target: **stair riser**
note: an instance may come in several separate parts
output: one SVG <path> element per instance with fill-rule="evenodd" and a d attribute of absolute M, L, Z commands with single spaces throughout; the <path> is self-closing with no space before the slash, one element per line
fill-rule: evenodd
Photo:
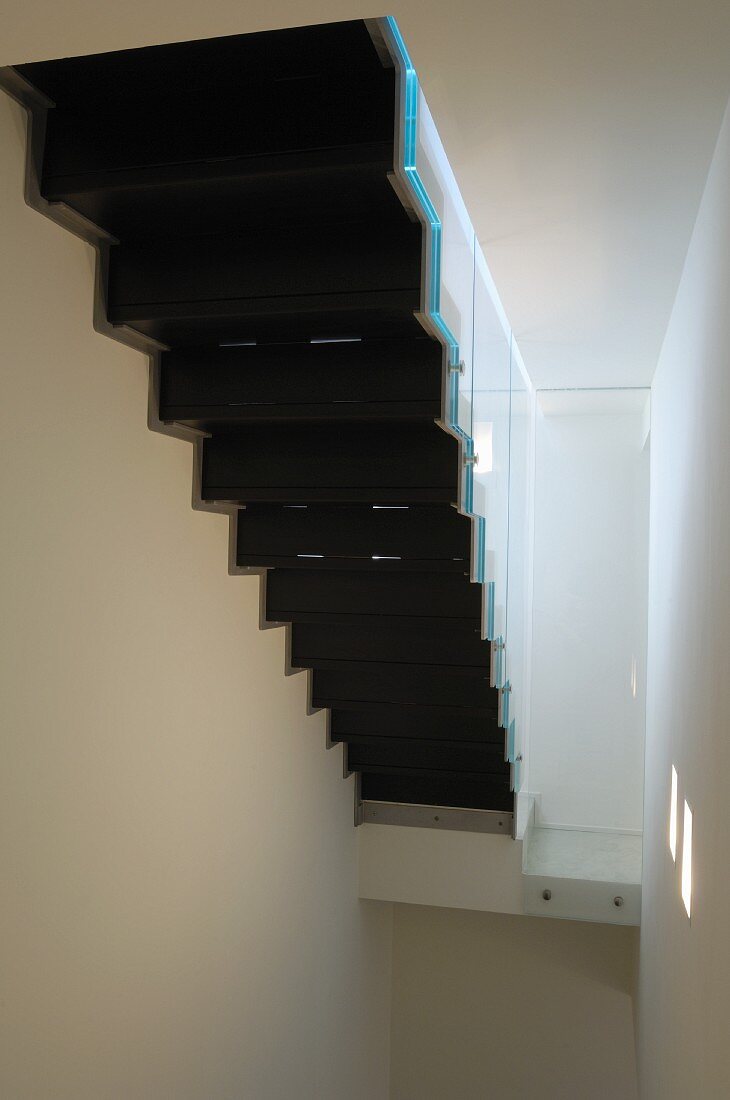
<path fill-rule="evenodd" d="M 501 753 L 504 745 L 504 730 L 497 725 L 496 711 L 468 711 L 463 709 L 457 712 L 442 708 L 431 708 L 415 706 L 381 706 L 376 709 L 336 708 L 332 710 L 329 723 L 330 737 L 333 742 L 343 741 L 352 737 L 363 738 L 370 736 L 424 740 L 488 743 Z"/>
<path fill-rule="evenodd" d="M 390 704 L 442 706 L 454 709 L 471 708 L 491 709 L 494 702 L 494 689 L 490 688 L 488 678 L 461 677 L 436 669 L 427 668 L 416 670 L 410 668 L 384 667 L 374 671 L 337 671 L 314 669 L 312 686 L 312 702 L 315 707 L 331 707 L 347 703 L 354 705 L 377 702 Z"/>
<path fill-rule="evenodd" d="M 466 745 L 449 742 L 415 742 L 405 739 L 349 739 L 345 741 L 347 766 L 350 771 L 368 770 L 376 766 L 402 768 L 455 771 L 473 774 L 482 774 L 508 779 L 509 769 L 498 749 L 490 746 Z"/>
<path fill-rule="evenodd" d="M 307 561 L 297 555 L 320 554 L 323 558 L 310 561 L 309 568 L 327 568 L 329 560 L 336 559 L 332 567 L 376 568 L 382 570 L 445 570 L 463 574 L 468 569 L 472 534 L 470 521 L 450 507 L 408 507 L 378 508 L 358 506 L 324 506 L 294 507 L 255 505 L 237 512 L 237 559 L 239 565 L 266 564 L 285 565 L 287 558 L 294 567 L 307 567 Z"/>
<path fill-rule="evenodd" d="M 414 426 L 399 424 L 397 429 L 336 424 L 319 426 L 315 431 L 299 424 L 285 427 L 278 425 L 252 425 L 243 430 L 221 432 L 203 442 L 203 499 L 236 500 L 287 500 L 370 499 L 376 502 L 379 497 L 402 499 L 418 495 L 448 503 L 458 493 L 458 449 L 456 441 L 434 425 Z"/>
<path fill-rule="evenodd" d="M 292 629 L 292 661 L 303 667 L 326 667 L 319 662 L 344 661 L 429 665 L 453 668 L 463 675 L 487 675 L 489 668 L 489 643 L 481 639 L 478 631 L 419 630 L 397 631 L 392 628 L 329 626 L 295 623 Z"/>
<path fill-rule="evenodd" d="M 429 341 L 373 342 L 354 341 L 347 343 L 238 347 L 186 353 L 172 352 L 161 355 L 160 419 L 209 422 L 251 419 L 383 419 L 390 418 L 435 420 L 441 413 L 442 364 L 438 346 Z"/>
<path fill-rule="evenodd" d="M 462 807 L 496 810 L 511 811 L 513 806 L 513 798 L 507 781 L 491 784 L 485 782 L 485 777 L 457 777 L 428 773 L 418 776 L 370 773 L 366 771 L 361 776 L 361 797 L 365 800 Z"/>
<path fill-rule="evenodd" d="M 364 616 L 367 620 L 405 617 L 412 619 L 415 627 L 422 625 L 463 623 L 479 629 L 481 619 L 482 589 L 463 576 L 412 573 L 382 574 L 289 570 L 273 570 L 267 575 L 266 612 L 268 621 L 315 621 L 318 616 Z"/>

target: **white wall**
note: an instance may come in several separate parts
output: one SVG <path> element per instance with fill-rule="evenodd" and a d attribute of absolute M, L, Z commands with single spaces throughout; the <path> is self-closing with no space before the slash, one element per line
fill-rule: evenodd
<path fill-rule="evenodd" d="M 539 393 L 536 445 L 532 686 L 530 741 L 530 790 L 540 794 L 539 814 L 545 823 L 585 827 L 640 831 L 642 824 L 648 510 L 648 456 L 645 449 L 647 391 L 581 391 L 562 393 Z M 632 689 L 632 660 L 636 660 L 636 694 Z"/>
<path fill-rule="evenodd" d="M 671 1100 L 688 1097 L 716 1100 L 730 1096 L 730 1048 L 727 1041 L 730 1012 L 730 906 L 730 802 L 727 789 L 730 772 L 730 464 L 730 164 L 730 118 L 726 114 L 652 389 L 651 513 L 645 842 L 640 987 L 639 1050 L 643 1100 Z M 687 798 L 694 812 L 694 891 L 691 924 L 687 919 L 679 894 L 679 864 L 672 863 L 667 844 L 671 764 L 678 770 L 680 800 Z"/>
<path fill-rule="evenodd" d="M 485 1100 L 493 1097 L 514 1100 L 636 1100 L 636 1086 L 631 989 L 636 930 L 618 927 L 526 917 L 399 905 L 395 909 L 393 968 L 392 1054 L 392 1100 Z"/>
<path fill-rule="evenodd" d="M 21 110 L 0 94 L 0 300 L 2 391 L 2 646 L 0 812 L 2 999 L 0 1031 L 0 1095 L 13 1100 L 222 1100 L 341 1099 L 378 1100 L 387 1096 L 391 907 L 358 900 L 352 781 L 341 779 L 341 749 L 326 752 L 323 715 L 306 718 L 306 679 L 284 676 L 284 631 L 258 631 L 258 579 L 227 576 L 227 522 L 190 508 L 192 455 L 189 445 L 147 431 L 147 361 L 92 331 L 92 250 L 23 204 L 24 119 Z"/>
<path fill-rule="evenodd" d="M 505 835 L 366 823 L 358 829 L 359 855 L 359 891 L 361 898 L 504 913 L 523 913 L 522 844 Z"/>

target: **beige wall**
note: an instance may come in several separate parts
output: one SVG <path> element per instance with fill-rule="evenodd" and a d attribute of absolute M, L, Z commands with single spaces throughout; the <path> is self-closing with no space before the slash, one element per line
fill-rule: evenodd
<path fill-rule="evenodd" d="M 725 1100 L 730 1094 L 730 874 L 728 870 L 730 743 L 730 456 L 730 204 L 730 111 L 722 128 L 652 390 L 649 645 L 643 908 L 639 1004 L 639 1060 L 643 1100 Z M 681 859 L 673 863 L 668 846 L 671 765 L 678 771 L 680 807 L 680 853 L 683 800 L 687 799 L 693 811 L 694 884 L 691 923 L 687 918 L 680 896 Z"/>
<path fill-rule="evenodd" d="M 631 992 L 636 933 L 634 929 L 546 919 L 398 905 L 394 912 L 391 1100 L 552 1100 L 636 1100 L 636 1087 Z"/>
<path fill-rule="evenodd" d="M 391 908 L 357 900 L 352 781 L 342 781 L 341 749 L 326 752 L 323 715 L 306 717 L 306 677 L 284 677 L 284 631 L 258 631 L 258 579 L 227 576 L 227 522 L 190 508 L 192 449 L 146 430 L 147 361 L 92 331 L 92 251 L 23 203 L 23 113 L 0 93 L 0 360 L 2 387 L 1 533 L 2 644 L 0 807 L 2 1002 L 0 1022 L 0 1096 L 9 1100 L 279 1100 L 286 1095 L 313 1100 L 382 1100 L 387 1094 Z"/>

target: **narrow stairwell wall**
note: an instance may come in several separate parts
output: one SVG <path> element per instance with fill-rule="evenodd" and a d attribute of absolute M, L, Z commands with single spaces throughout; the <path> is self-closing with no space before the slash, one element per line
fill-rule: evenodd
<path fill-rule="evenodd" d="M 727 669 L 730 648 L 730 330 L 728 303 L 730 284 L 730 109 L 724 119 L 652 388 L 652 428 L 647 736 L 643 904 L 640 968 L 638 1048 L 642 1100 L 724 1100 L 730 1093 L 728 1018 L 730 1011 L 730 877 L 728 870 L 730 815 L 727 786 L 730 769 L 730 682 Z M 681 899 L 684 800 L 693 812 L 693 885 L 690 922 Z M 672 765 L 676 768 L 679 806 L 677 863 L 672 860 L 668 840 Z"/>
<path fill-rule="evenodd" d="M 90 247 L 22 204 L 26 120 L 20 108 L 0 95 L 0 347 L 3 407 L 2 642 L 0 826 L 3 891 L 2 921 L 3 994 L 0 1029 L 0 1095 L 18 1100 L 140 1100 L 144 1097 L 335 1100 L 384 1100 L 388 1093 L 390 906 L 357 902 L 352 780 L 342 782 L 342 749 L 325 752 L 324 714 L 306 717 L 306 674 L 285 677 L 285 631 L 258 629 L 259 580 L 226 575 L 228 521 L 190 508 L 191 446 L 146 430 L 147 360 L 92 330 L 93 256 Z"/>

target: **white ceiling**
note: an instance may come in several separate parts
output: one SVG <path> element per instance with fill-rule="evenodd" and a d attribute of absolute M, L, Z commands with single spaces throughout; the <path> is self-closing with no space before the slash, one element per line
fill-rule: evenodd
<path fill-rule="evenodd" d="M 730 0 L 394 0 L 392 11 L 398 19 L 529 370 L 537 386 L 637 386 L 650 382 L 666 327 L 720 124 L 730 93 Z M 1 64 L 336 19 L 378 15 L 354 0 L 255 0 L 215 0 L 185 5 L 178 0 L 125 0 L 124 4 L 101 4 L 96 0 L 2 0 Z"/>

